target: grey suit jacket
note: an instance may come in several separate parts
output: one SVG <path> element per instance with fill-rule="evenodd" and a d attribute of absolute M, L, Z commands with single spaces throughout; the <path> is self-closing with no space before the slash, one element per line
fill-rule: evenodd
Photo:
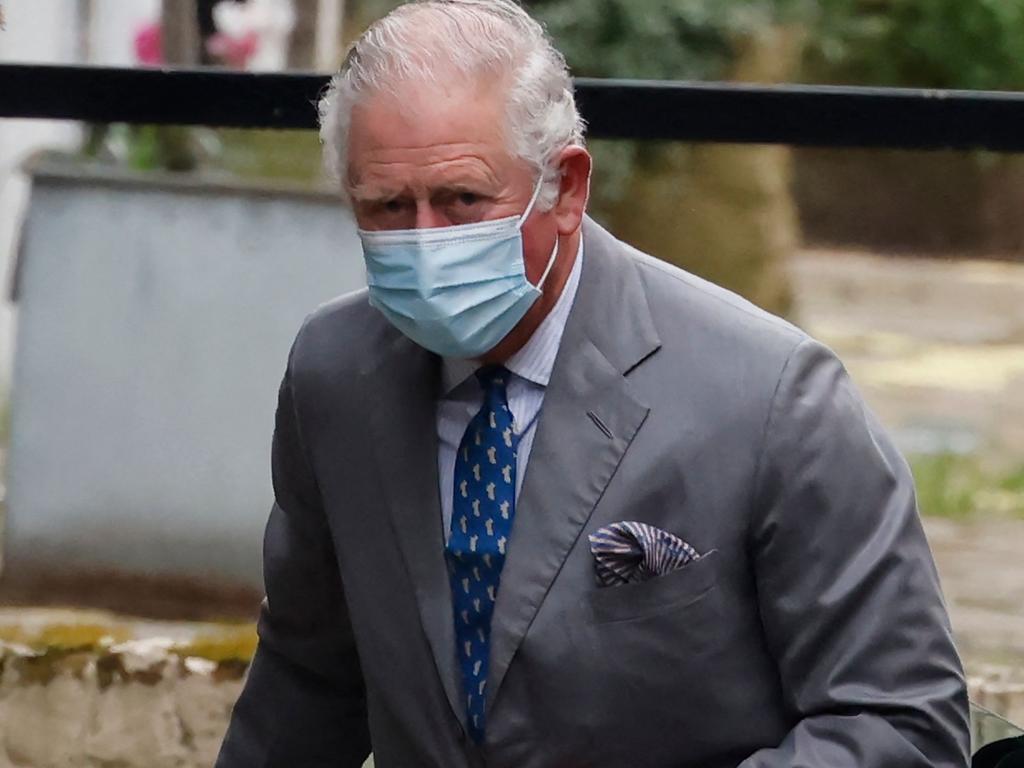
<path fill-rule="evenodd" d="M 259 647 L 219 757 L 217 768 L 358 768 L 372 747 L 377 767 L 612 768 L 958 768 L 968 764 L 968 714 L 964 680 L 915 502 L 910 472 L 831 352 L 797 329 L 723 290 L 625 246 L 588 219 L 581 282 L 548 388 L 516 515 L 493 622 L 486 743 L 478 749 L 466 737 L 439 504 L 435 418 L 439 361 L 392 329 L 361 292 L 331 301 L 309 316 L 293 345 L 280 393 L 272 455 L 275 500 L 264 542 L 266 600 L 262 606 Z M 680 570 L 637 584 L 598 589 L 586 534 L 619 519 L 647 522 L 689 541 L 704 557 Z"/>

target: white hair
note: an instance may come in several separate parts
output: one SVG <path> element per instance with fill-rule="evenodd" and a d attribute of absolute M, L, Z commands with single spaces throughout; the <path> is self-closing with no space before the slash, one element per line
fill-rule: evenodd
<path fill-rule="evenodd" d="M 348 133 L 352 109 L 361 97 L 385 91 L 397 95 L 397 87 L 405 81 L 442 83 L 442 78 L 456 74 L 475 79 L 487 74 L 502 77 L 508 82 L 505 131 L 511 154 L 528 162 L 544 182 L 538 201 L 541 210 L 549 210 L 557 200 L 560 175 L 552 160 L 567 146 L 583 146 L 585 126 L 576 106 L 572 82 L 564 57 L 555 48 L 541 25 L 513 0 L 418 0 L 402 5 L 369 27 L 355 42 L 318 104 L 325 169 L 347 189 Z"/>

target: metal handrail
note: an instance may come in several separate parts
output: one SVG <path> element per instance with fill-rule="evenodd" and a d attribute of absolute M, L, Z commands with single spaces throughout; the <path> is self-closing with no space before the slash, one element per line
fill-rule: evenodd
<path fill-rule="evenodd" d="M 582 79 L 576 79 L 577 96 L 592 138 L 738 143 L 763 143 L 799 146 L 922 149 L 982 149 L 1000 152 L 1024 152 L 1024 92 L 958 91 L 807 85 L 781 85 Z M 308 129 L 316 127 L 316 102 L 329 76 L 310 73 L 254 73 L 212 68 L 194 69 L 124 68 L 82 66 L 0 64 L 0 117 L 65 119 L 104 123 L 108 122 L 200 125 L 274 129 Z"/>

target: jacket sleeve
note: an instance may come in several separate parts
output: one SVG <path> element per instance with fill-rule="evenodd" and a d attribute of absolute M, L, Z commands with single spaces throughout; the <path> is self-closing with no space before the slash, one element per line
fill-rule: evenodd
<path fill-rule="evenodd" d="M 266 597 L 262 604 L 258 625 L 259 643 L 242 692 L 234 708 L 215 768 L 360 768 L 370 751 L 364 687 L 336 558 L 313 472 L 302 442 L 295 404 L 290 361 L 280 388 L 272 447 L 272 471 L 275 500 L 266 529 L 263 554 Z"/>
<path fill-rule="evenodd" d="M 822 345 L 807 339 L 793 351 L 778 384 L 764 437 L 750 538 L 762 619 L 770 649 L 777 662 L 787 707 L 793 714 L 794 727 L 777 747 L 760 750 L 741 763 L 740 768 L 966 768 L 969 760 L 969 727 L 966 688 L 931 554 L 918 516 L 912 478 L 906 464 L 862 402 L 838 359 Z"/>

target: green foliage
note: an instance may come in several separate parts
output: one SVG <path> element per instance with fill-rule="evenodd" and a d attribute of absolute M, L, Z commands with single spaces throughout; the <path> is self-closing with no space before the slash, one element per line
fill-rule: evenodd
<path fill-rule="evenodd" d="M 829 0 L 610 0 L 536 0 L 528 4 L 532 13 L 545 24 L 556 45 L 565 55 L 574 73 L 581 76 L 653 79 L 704 79 L 723 77 L 732 56 L 732 44 L 736 38 L 751 35 L 771 25 L 794 23 L 817 23 L 822 5 L 829 5 Z"/>
<path fill-rule="evenodd" d="M 219 144 L 217 162 L 219 167 L 237 176 L 272 180 L 308 182 L 318 179 L 321 173 L 319 136 L 313 131 L 287 130 L 221 129 L 217 133 Z"/>
<path fill-rule="evenodd" d="M 850 83 L 945 88 L 988 89 L 1024 89 L 1024 0 L 837 0 L 833 0 L 823 16 L 809 63 L 809 72 L 828 78 Z"/>
<path fill-rule="evenodd" d="M 1021 495 L 1023 501 L 1024 499 L 1024 467 L 1021 468 L 1004 476 L 1000 481 L 999 488 L 1004 491 Z"/>
<path fill-rule="evenodd" d="M 946 88 L 991 89 L 1024 89 L 1024 0 L 716 0 L 534 0 L 529 7 L 545 23 L 576 74 L 589 76 L 673 79 L 702 79 L 722 77 L 729 62 L 735 40 L 775 25 L 797 25 L 807 31 L 810 79 L 823 78 L 851 83 Z"/>
<path fill-rule="evenodd" d="M 534 0 L 524 3 L 544 23 L 578 76 L 672 79 L 722 78 L 730 61 L 733 41 L 777 24 L 798 25 L 808 31 L 808 79 L 863 84 L 980 89 L 1024 89 L 1024 0 Z M 400 3 L 395 0 L 358 0 L 359 15 L 376 19 Z"/>
<path fill-rule="evenodd" d="M 651 79 L 703 79 L 721 77 L 730 63 L 733 39 L 756 33 L 772 25 L 794 23 L 812 27 L 834 14 L 833 9 L 851 4 L 855 0 L 526 0 L 522 3 L 547 29 L 558 47 L 565 55 L 574 74 L 579 76 Z M 368 22 L 383 15 L 402 3 L 398 0 L 357 0 L 349 13 L 360 21 Z"/>
<path fill-rule="evenodd" d="M 145 171 L 159 169 L 175 171 L 189 171 L 195 169 L 202 158 L 197 139 L 200 130 L 186 126 L 168 125 L 88 124 L 81 151 L 83 156 L 96 160 L 120 162 L 135 170 Z"/>
<path fill-rule="evenodd" d="M 720 71 L 728 58 L 728 43 L 719 26 L 713 3 L 698 0 L 684 9 L 679 4 L 652 0 L 553 0 L 545 3 L 532 3 L 532 10 L 545 25 L 576 75 L 598 77 L 624 77 L 654 79 L 674 79 L 708 77 Z"/>
<path fill-rule="evenodd" d="M 959 520 L 967 520 L 995 516 L 1017 518 L 1024 518 L 1024 466 L 1011 470 L 989 468 L 974 457 L 949 454 L 914 457 L 911 462 L 917 490 L 918 501 L 922 514 Z"/>
<path fill-rule="evenodd" d="M 935 456 L 927 456 L 913 459 L 912 466 L 921 514 L 960 520 L 971 517 L 975 510 L 973 502 L 974 491 L 983 484 L 976 465 L 952 454 L 943 454 Z"/>

